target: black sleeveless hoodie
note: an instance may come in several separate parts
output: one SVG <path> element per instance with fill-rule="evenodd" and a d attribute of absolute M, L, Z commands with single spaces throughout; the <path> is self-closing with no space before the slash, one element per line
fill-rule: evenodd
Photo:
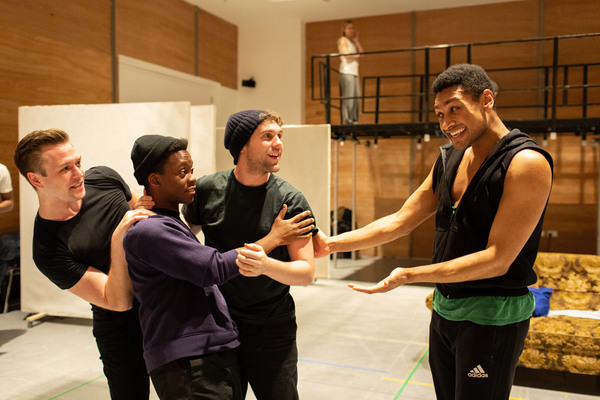
<path fill-rule="evenodd" d="M 441 147 L 441 153 L 436 162 L 433 173 L 433 190 L 438 192 L 438 206 L 436 214 L 436 231 L 434 241 L 433 263 L 446 261 L 486 249 L 491 228 L 502 195 L 505 176 L 510 163 L 516 153 L 525 149 L 532 149 L 544 155 L 553 169 L 552 157 L 527 135 L 515 129 L 498 141 L 469 184 L 456 210 L 452 209 L 451 189 L 465 150 L 457 150 L 450 144 Z M 536 228 L 506 274 L 498 277 L 480 280 L 436 285 L 441 294 L 448 298 L 458 298 L 476 296 L 517 296 L 527 293 L 527 286 L 536 282 L 536 275 L 532 268 L 537 255 L 545 211 L 544 209 Z"/>

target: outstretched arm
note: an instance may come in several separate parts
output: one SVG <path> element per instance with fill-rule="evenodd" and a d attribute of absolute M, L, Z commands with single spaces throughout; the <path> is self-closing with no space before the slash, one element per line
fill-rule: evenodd
<path fill-rule="evenodd" d="M 349 285 L 352 289 L 366 293 L 377 293 L 386 292 L 404 284 L 418 282 L 447 283 L 485 279 L 500 276 L 505 274 L 535 229 L 547 203 L 552 183 L 552 175 L 550 166 L 544 156 L 533 150 L 524 150 L 516 154 L 508 169 L 505 179 L 503 194 L 490 233 L 487 246 L 484 250 L 451 260 L 439 263 L 411 268 L 397 268 L 386 278 L 373 287 Z"/>
<path fill-rule="evenodd" d="M 390 242 L 411 232 L 435 212 L 437 205 L 437 197 L 432 188 L 432 169 L 429 175 L 417 190 L 409 197 L 400 210 L 395 213 L 381 218 L 359 229 L 349 231 L 333 237 L 328 237 L 322 232 L 312 238 L 316 257 L 323 257 L 335 252 L 343 252 L 373 247 Z"/>

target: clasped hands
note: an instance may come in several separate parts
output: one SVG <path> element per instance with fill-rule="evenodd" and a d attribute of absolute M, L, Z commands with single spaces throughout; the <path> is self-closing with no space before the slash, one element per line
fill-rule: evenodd
<path fill-rule="evenodd" d="M 266 254 L 261 246 L 252 242 L 251 244 L 245 244 L 244 248 L 238 249 L 239 253 L 236 261 L 240 274 L 247 277 L 256 277 L 267 273 L 271 266 L 272 261 Z M 306 211 L 288 220 L 283 220 L 288 206 L 284 206 L 274 222 L 273 228 L 284 242 L 288 242 L 296 238 L 310 235 L 313 225 L 314 219 L 306 219 L 310 212 Z M 376 285 L 368 286 L 353 284 L 348 284 L 348 287 L 356 291 L 369 294 L 380 293 L 385 293 L 405 284 L 408 283 L 404 268 L 398 267 L 393 270 L 390 275 L 379 282 Z M 138 201 L 135 208 L 137 209 L 142 208 L 151 209 L 154 205 L 152 198 L 144 193 Z M 145 216 L 139 216 L 135 219 L 147 217 Z"/>
<path fill-rule="evenodd" d="M 272 260 L 266 255 L 263 249 L 260 245 L 253 243 L 249 244 L 245 244 L 243 248 L 238 249 L 238 256 L 236 260 L 236 263 L 239 268 L 240 274 L 246 277 L 255 277 L 266 274 L 269 269 L 270 269 Z"/>

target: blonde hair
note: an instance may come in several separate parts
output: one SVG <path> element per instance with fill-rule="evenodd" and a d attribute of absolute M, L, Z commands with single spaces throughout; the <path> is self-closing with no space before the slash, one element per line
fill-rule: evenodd
<path fill-rule="evenodd" d="M 345 36 L 345 30 L 348 25 L 353 24 L 354 24 L 353 20 L 349 19 L 349 20 L 344 21 L 342 25 L 342 36 L 346 37 Z"/>
<path fill-rule="evenodd" d="M 282 118 L 277 112 L 271 110 L 267 110 L 264 112 L 259 114 L 259 125 L 264 122 L 267 121 L 272 121 L 274 122 L 281 127 L 282 125 L 283 127 L 284 122 Z"/>

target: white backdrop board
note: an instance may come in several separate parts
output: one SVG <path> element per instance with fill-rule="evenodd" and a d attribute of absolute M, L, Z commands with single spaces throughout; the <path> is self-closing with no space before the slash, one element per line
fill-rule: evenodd
<path fill-rule="evenodd" d="M 190 102 L 148 103 L 48 106 L 25 106 L 19 108 L 19 138 L 36 129 L 59 128 L 69 133 L 72 143 L 82 155 L 82 162 L 85 169 L 98 165 L 106 165 L 118 171 L 133 190 L 141 192 L 141 188 L 135 180 L 129 155 L 135 138 L 145 134 L 161 134 L 189 139 L 189 148 L 194 160 L 197 177 L 223 169 L 233 168 L 232 159 L 223 146 L 223 129 L 215 129 L 216 106 L 190 106 Z M 313 126 L 286 126 L 284 140 L 285 148 L 280 175 L 294 186 L 304 193 L 310 203 L 319 225 L 327 227 L 329 223 L 330 163 L 330 127 L 326 125 Z M 37 194 L 22 176 L 20 182 L 21 272 L 21 311 L 51 315 L 90 318 L 91 311 L 88 303 L 66 291 L 60 290 L 39 272 L 32 259 L 32 240 L 34 219 L 38 209 Z M 329 258 L 317 259 L 317 277 L 328 277 Z"/>
<path fill-rule="evenodd" d="M 119 79 L 119 103 L 142 102 L 188 101 L 192 104 L 199 105 L 217 104 L 220 88 L 219 83 L 206 79 L 122 55 L 118 56 Z"/>
<path fill-rule="evenodd" d="M 190 135 L 188 148 L 194 164 L 194 176 L 199 177 L 216 172 L 216 145 L 215 141 L 216 121 L 216 106 L 191 106 L 190 113 Z"/>
<path fill-rule="evenodd" d="M 193 105 L 216 105 L 216 119 L 224 125 L 228 116 L 236 110 L 237 100 L 237 90 L 223 87 L 220 83 L 126 56 L 119 55 L 118 60 L 119 92 L 119 103 L 140 102 L 163 102 L 188 101 Z"/>
<path fill-rule="evenodd" d="M 329 233 L 331 180 L 330 168 L 331 164 L 330 138 L 331 134 L 330 125 L 285 125 L 283 129 L 284 133 L 283 137 L 284 149 L 280 164 L 281 168 L 277 174 L 297 189 L 301 191 L 308 201 L 314 214 L 318 227 Z M 224 128 L 217 128 L 216 143 L 216 170 L 225 170 L 234 168 L 232 155 L 224 148 Z M 315 276 L 319 278 L 329 278 L 329 257 L 315 259 L 316 267 Z"/>
<path fill-rule="evenodd" d="M 167 102 L 163 103 L 145 103 L 19 107 L 19 138 L 36 129 L 58 128 L 66 131 L 71 137 L 71 142 L 82 155 L 82 163 L 85 169 L 98 165 L 106 165 L 118 171 L 133 190 L 140 192 L 141 188 L 134 179 L 130 154 L 133 143 L 137 137 L 146 134 L 161 134 L 189 139 L 191 143 L 202 141 L 203 137 L 214 131 L 214 106 L 196 106 L 191 108 L 189 102 Z M 26 312 L 42 312 L 49 315 L 83 317 L 91 317 L 90 305 L 67 291 L 61 291 L 37 270 L 32 259 L 32 240 L 34 219 L 38 209 L 38 202 L 36 193 L 22 176 L 20 182 L 21 279 L 21 309 Z M 214 155 L 214 144 L 206 146 L 193 146 L 196 158 L 210 160 Z"/>

